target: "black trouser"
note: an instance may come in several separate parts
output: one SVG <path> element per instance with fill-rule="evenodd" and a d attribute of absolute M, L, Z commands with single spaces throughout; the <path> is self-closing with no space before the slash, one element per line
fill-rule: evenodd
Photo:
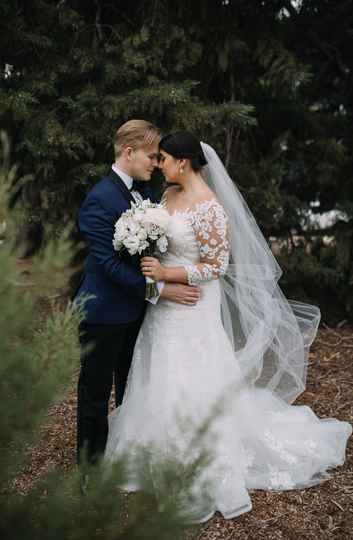
<path fill-rule="evenodd" d="M 77 460 L 79 464 L 81 451 L 85 446 L 88 462 L 93 463 L 104 453 L 108 434 L 108 408 L 114 378 L 116 407 L 122 403 L 124 393 L 133 354 L 134 347 L 141 323 L 141 319 L 132 323 L 121 325 L 88 325 L 82 324 L 80 328 L 80 339 L 81 347 L 84 348 L 89 344 L 90 351 L 81 353 L 81 369 L 78 384 L 77 409 Z"/>

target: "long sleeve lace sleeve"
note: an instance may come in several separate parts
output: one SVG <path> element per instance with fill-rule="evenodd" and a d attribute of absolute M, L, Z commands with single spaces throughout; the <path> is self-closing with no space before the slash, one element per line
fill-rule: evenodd
<path fill-rule="evenodd" d="M 230 245 L 229 238 L 228 223 L 228 219 L 222 206 L 214 199 L 199 204 L 196 210 L 192 215 L 192 224 L 200 250 L 200 262 L 194 265 L 184 265 L 188 275 L 188 281 L 190 285 L 195 285 L 212 279 L 216 279 L 225 274 L 228 266 Z"/>

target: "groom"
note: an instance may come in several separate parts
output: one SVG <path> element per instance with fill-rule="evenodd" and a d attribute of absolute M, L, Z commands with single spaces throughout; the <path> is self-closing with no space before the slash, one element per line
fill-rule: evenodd
<path fill-rule="evenodd" d="M 79 463 L 84 447 L 89 463 L 95 463 L 105 450 L 108 432 L 108 405 L 114 379 L 117 407 L 122 402 L 135 343 L 143 318 L 146 305 L 145 291 L 146 281 L 140 270 L 139 257 L 115 251 L 112 244 L 115 223 L 130 206 L 131 202 L 149 198 L 154 201 L 153 193 L 148 185 L 154 168 L 158 166 L 158 145 L 161 135 L 155 125 L 143 120 L 129 120 L 118 129 L 115 139 L 115 162 L 107 175 L 91 189 L 83 203 L 78 216 L 78 227 L 87 242 L 89 251 L 85 264 L 85 276 L 75 296 L 75 302 L 87 295 L 91 297 L 84 305 L 85 316 L 80 328 L 81 364 L 78 387 L 77 426 L 77 458 Z M 197 303 L 200 289 L 180 284 L 160 284 L 160 297 L 180 303 Z M 154 303 L 158 301 L 157 297 L 148 300 Z"/>

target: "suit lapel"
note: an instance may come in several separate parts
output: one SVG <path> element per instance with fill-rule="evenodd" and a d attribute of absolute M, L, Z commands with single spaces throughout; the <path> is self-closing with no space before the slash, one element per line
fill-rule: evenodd
<path fill-rule="evenodd" d="M 134 199 L 131 193 L 124 182 L 123 181 L 113 170 L 111 170 L 108 176 L 111 181 L 116 185 L 121 193 L 125 199 L 129 204 L 134 201 Z"/>

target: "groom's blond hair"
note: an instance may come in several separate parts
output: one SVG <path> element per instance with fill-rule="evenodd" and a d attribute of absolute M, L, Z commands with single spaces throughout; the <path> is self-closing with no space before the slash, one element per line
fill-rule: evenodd
<path fill-rule="evenodd" d="M 114 142 L 115 156 L 117 158 L 121 155 L 122 149 L 129 146 L 135 149 L 152 145 L 156 142 L 159 143 L 161 136 L 159 129 L 151 123 L 144 120 L 134 119 L 126 122 L 120 126 L 116 133 Z"/>

